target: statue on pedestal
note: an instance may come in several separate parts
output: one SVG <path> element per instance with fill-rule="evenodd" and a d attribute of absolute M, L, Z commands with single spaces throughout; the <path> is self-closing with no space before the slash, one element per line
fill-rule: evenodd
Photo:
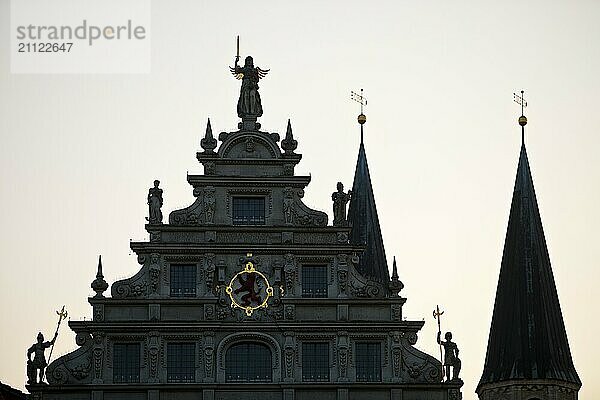
<path fill-rule="evenodd" d="M 155 179 L 154 183 L 154 187 L 149 189 L 147 200 L 149 207 L 149 217 L 145 219 L 151 224 L 161 224 L 163 217 L 162 213 L 161 208 L 163 204 L 163 198 L 162 196 L 163 190 L 159 188 L 160 181 Z"/>
<path fill-rule="evenodd" d="M 352 192 L 345 193 L 343 185 L 340 181 L 337 184 L 337 191 L 332 194 L 333 206 L 333 211 L 334 215 L 333 226 L 347 226 L 346 211 L 346 205 L 350 200 Z"/>
<path fill-rule="evenodd" d="M 246 56 L 243 68 L 238 65 L 240 57 L 239 52 L 239 35 L 237 38 L 237 53 L 235 59 L 235 63 L 234 68 L 230 67 L 230 71 L 237 79 L 242 80 L 240 95 L 237 106 L 237 112 L 239 117 L 243 119 L 252 119 L 256 122 L 256 118 L 262 116 L 263 112 L 259 90 L 258 81 L 266 76 L 269 70 L 263 70 L 258 67 L 254 67 L 252 56 Z"/>
<path fill-rule="evenodd" d="M 58 330 L 50 342 L 44 342 L 44 335 L 40 332 L 37 336 L 37 342 L 30 347 L 27 352 L 27 368 L 28 384 L 30 385 L 43 383 L 44 372 L 46 367 L 48 364 L 44 355 L 45 349 L 51 347 L 55 342 L 58 335 Z M 34 355 L 33 360 L 31 357 L 32 353 Z M 38 379 L 38 369 L 39 371 L 39 382 Z"/>
<path fill-rule="evenodd" d="M 438 331 L 437 340 L 438 344 L 444 347 L 444 361 L 443 365 L 445 369 L 446 381 L 460 381 L 459 375 L 461 367 L 461 361 L 458 357 L 459 351 L 456 343 L 452 342 L 452 332 L 446 332 L 445 337 L 446 341 L 441 341 L 441 332 Z M 450 371 L 451 366 L 453 370 L 451 376 Z"/>

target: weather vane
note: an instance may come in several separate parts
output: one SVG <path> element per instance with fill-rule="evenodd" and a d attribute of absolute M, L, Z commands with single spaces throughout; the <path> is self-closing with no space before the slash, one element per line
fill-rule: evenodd
<path fill-rule="evenodd" d="M 363 95 L 363 89 L 360 89 L 360 94 L 357 93 L 353 91 L 351 91 L 351 99 L 361 104 L 361 114 L 363 114 L 363 106 L 366 106 L 367 104 L 367 100 Z"/>
<path fill-rule="evenodd" d="M 363 89 L 360 89 L 360 94 L 357 93 L 353 91 L 351 91 L 351 100 L 353 100 L 359 103 L 361 107 L 361 112 L 358 117 L 358 122 L 361 126 L 361 145 L 363 142 L 363 126 L 366 121 L 366 117 L 363 112 L 363 107 L 367 105 L 367 100 L 364 96 L 363 93 Z"/>
<path fill-rule="evenodd" d="M 519 125 L 522 127 L 522 144 L 524 144 L 524 127 L 527 123 L 527 119 L 524 115 L 524 108 L 527 107 L 527 103 L 525 99 L 524 98 L 524 92 L 522 89 L 519 96 L 517 93 L 513 93 L 513 99 L 517 104 L 521 105 L 521 115 L 518 120 Z"/>

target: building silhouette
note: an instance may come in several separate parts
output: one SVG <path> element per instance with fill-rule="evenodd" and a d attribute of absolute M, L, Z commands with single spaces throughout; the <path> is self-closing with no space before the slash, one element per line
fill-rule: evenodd
<path fill-rule="evenodd" d="M 527 120 L 523 115 L 518 119 L 522 129 L 522 142 L 495 301 L 483 373 L 476 390 L 480 400 L 572 400 L 576 399 L 581 383 L 572 360 L 555 284 L 536 197 L 524 140 L 524 131 Z"/>
<path fill-rule="evenodd" d="M 94 313 L 91 321 L 69 321 L 79 348 L 53 361 L 46 369 L 47 383 L 36 383 L 34 360 L 28 366 L 30 399 L 41 400 L 251 400 L 363 399 L 416 400 L 462 400 L 459 358 L 450 334 L 438 342 L 447 349 L 443 362 L 414 348 L 424 322 L 404 319 L 402 309 L 407 299 L 399 295 L 403 287 L 394 259 L 390 276 L 362 134 L 366 118 L 362 111 L 358 118 L 361 136 L 352 189 L 346 193 L 341 182 L 332 196 L 334 220 L 329 226 L 327 213 L 310 208 L 302 200 L 311 176 L 295 175 L 295 168 L 302 158 L 289 120 L 283 140 L 278 133 L 263 131 L 257 121 L 263 111 L 257 83 L 270 71 L 255 67 L 250 56 L 240 68 L 237 57 L 232 73 L 242 82 L 236 111 L 241 120 L 236 131 L 219 133 L 217 141 L 209 119 L 196 156 L 205 173 L 187 176 L 193 196 L 188 207 L 170 212 L 167 222 L 163 222 L 163 191 L 157 179 L 148 193 L 147 241 L 130 243 L 141 267 L 134 276 L 112 283 L 109 298 L 101 258 L 91 288 L 97 293 L 88 299 Z M 484 369 L 477 391 L 480 400 L 575 400 L 581 383 L 573 366 L 532 181 L 526 150 L 522 143 Z M 519 119 L 524 135 L 525 117 Z"/>
<path fill-rule="evenodd" d="M 55 360 L 46 369 L 47 384 L 28 384 L 32 399 L 90 400 L 243 399 L 406 399 L 461 400 L 461 379 L 443 381 L 441 361 L 414 348 L 423 321 L 406 320 L 401 312 L 406 299 L 399 294 L 403 286 L 394 261 L 390 276 L 373 193 L 364 143 L 360 143 L 352 191 L 345 192 L 341 184 L 332 195 L 335 222 L 329 226 L 327 213 L 312 209 L 302 201 L 304 190 L 312 178 L 293 173 L 301 159 L 289 120 L 284 138 L 262 130 L 257 118 L 263 113 L 257 83 L 268 72 L 255 67 L 250 56 L 243 67 L 232 68 L 232 73 L 242 81 L 236 113 L 242 119 L 236 131 L 219 133 L 217 142 L 209 120 L 197 156 L 205 174 L 186 176 L 194 194 L 189 207 L 171 212 L 163 224 L 161 183 L 156 180 L 148 195 L 148 241 L 130 243 L 141 267 L 137 275 L 112 283 L 110 297 L 104 296 L 108 286 L 104 279 L 101 259 L 92 288 L 97 294 L 88 299 L 94 313 L 91 321 L 69 321 L 69 326 L 76 334 L 78 349 Z M 361 132 L 367 117 L 359 116 Z"/>

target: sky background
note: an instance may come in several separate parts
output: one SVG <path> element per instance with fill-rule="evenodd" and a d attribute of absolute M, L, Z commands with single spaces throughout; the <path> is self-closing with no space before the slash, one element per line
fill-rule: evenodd
<path fill-rule="evenodd" d="M 436 323 L 431 314 L 437 303 L 444 310 L 442 330 L 451 330 L 461 351 L 464 399 L 473 399 L 483 365 L 520 146 L 519 109 L 511 94 L 523 88 L 528 101 L 526 142 L 542 219 L 574 362 L 583 382 L 580 399 L 600 398 L 597 297 L 593 295 L 600 283 L 600 159 L 598 155 L 600 123 L 600 1 L 502 1 L 258 2 L 152 1 L 151 74 L 14 75 L 10 73 L 8 0 L 0 0 L 0 245 L 3 264 L 0 268 L 0 380 L 18 388 L 24 387 L 26 351 L 40 329 L 49 337 L 56 327 L 56 310 L 65 304 L 72 319 L 91 318 L 90 285 L 95 276 L 98 254 L 102 254 L 105 277 L 109 283 L 133 275 L 139 268 L 128 242 L 149 239 L 144 229 L 147 190 L 157 178 L 164 190 L 164 214 L 193 203 L 192 189 L 186 182 L 186 174 L 203 172 L 195 157 L 209 116 L 215 133 L 236 129 L 239 84 L 228 71 L 235 54 L 235 35 L 240 35 L 241 56 L 254 55 L 255 64 L 271 71 L 261 84 L 263 130 L 283 133 L 289 117 L 303 158 L 296 173 L 313 175 L 304 202 L 332 216 L 331 194 L 338 180 L 351 187 L 359 144 L 358 105 L 350 100 L 350 91 L 363 88 L 368 99 L 365 144 L 388 261 L 396 257 L 407 303 L 403 315 L 426 322 L 416 346 L 437 357 Z M 64 325 L 53 358 L 76 348 L 73 333 Z"/>

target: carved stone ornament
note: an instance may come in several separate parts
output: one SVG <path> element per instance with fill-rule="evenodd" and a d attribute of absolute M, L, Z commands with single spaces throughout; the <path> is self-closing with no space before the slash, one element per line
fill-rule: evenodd
<path fill-rule="evenodd" d="M 342 334 L 338 336 L 337 355 L 338 353 L 338 380 L 342 382 L 348 381 L 348 376 L 349 352 L 349 346 L 348 337 L 342 333 Z"/>
<path fill-rule="evenodd" d="M 216 148 L 217 144 L 217 140 L 213 137 L 211 123 L 210 124 L 210 119 L 208 119 L 207 124 L 205 135 L 205 136 L 201 141 L 201 146 L 204 150 L 205 153 L 214 153 L 214 149 Z"/>
<path fill-rule="evenodd" d="M 300 200 L 304 197 L 304 190 L 287 187 L 284 190 L 284 202 L 283 206 L 284 210 L 284 217 L 286 225 L 301 226 L 327 226 L 327 214 L 323 212 L 311 209 Z"/>
<path fill-rule="evenodd" d="M 99 256 L 98 265 L 98 271 L 97 269 L 96 279 L 92 282 L 91 287 L 96 293 L 95 298 L 104 298 L 103 292 L 108 289 L 108 283 L 104 279 L 102 269 L 102 265 L 101 256 Z"/>
<path fill-rule="evenodd" d="M 80 348 L 57 359 L 48 366 L 46 373 L 46 377 L 50 385 L 75 384 L 82 384 L 91 383 L 92 379 L 92 368 L 95 367 L 95 363 L 100 361 L 100 354 L 94 354 L 93 349 L 103 347 L 97 342 L 102 340 L 102 336 L 97 336 L 93 339 L 89 333 L 78 333 L 76 336 L 76 343 Z"/>
<path fill-rule="evenodd" d="M 296 347 L 293 332 L 285 332 L 284 352 L 285 376 L 285 381 L 290 382 L 294 382 L 294 363 L 296 351 Z"/>
<path fill-rule="evenodd" d="M 281 141 L 281 146 L 287 156 L 288 155 L 294 154 L 294 150 L 296 150 L 298 144 L 296 140 L 293 138 L 293 134 L 290 120 L 288 118 L 286 133 L 285 138 Z M 292 167 L 293 169 L 293 164 Z"/>
<path fill-rule="evenodd" d="M 366 278 L 359 274 L 355 273 L 351 273 L 349 280 L 349 286 L 352 296 L 361 298 L 374 297 L 381 297 L 384 295 L 384 291 L 382 285 L 378 282 Z"/>
<path fill-rule="evenodd" d="M 214 382 L 214 355 L 215 351 L 214 340 L 214 332 L 208 331 L 204 333 L 203 344 L 203 354 L 204 368 L 205 382 Z"/>
<path fill-rule="evenodd" d="M 215 207 L 216 203 L 215 198 L 215 189 L 211 186 L 207 186 L 204 190 L 203 203 L 204 201 L 204 207 L 203 212 L 204 210 L 205 224 L 214 224 Z"/>
<path fill-rule="evenodd" d="M 295 221 L 296 212 L 295 207 L 294 192 L 291 187 L 287 187 L 284 189 L 283 206 L 283 210 L 285 222 L 286 225 L 293 225 Z"/>
<path fill-rule="evenodd" d="M 448 400 L 462 400 L 462 394 L 460 390 L 455 388 L 448 390 Z"/>
<path fill-rule="evenodd" d="M 158 373 L 159 357 L 161 346 L 161 340 L 157 333 L 153 333 L 148 337 L 146 345 L 146 355 L 145 353 L 146 363 L 145 363 L 148 367 L 148 383 L 158 383 L 159 381 Z"/>
<path fill-rule="evenodd" d="M 283 269 L 285 281 L 285 288 L 288 295 L 294 295 L 295 283 L 297 275 L 296 268 L 296 264 L 294 259 L 294 255 L 290 253 L 286 253 L 284 257 L 284 265 Z"/>
<path fill-rule="evenodd" d="M 92 383 L 96 384 L 103 383 L 103 375 L 104 353 L 104 334 L 100 333 L 95 333 L 93 336 L 94 343 L 93 354 L 93 378 Z"/>
<path fill-rule="evenodd" d="M 215 263 L 215 253 L 207 253 L 205 257 L 205 265 L 206 277 L 205 282 L 208 290 L 210 294 L 214 294 L 213 291 L 215 275 L 216 268 Z"/>
<path fill-rule="evenodd" d="M 158 294 L 158 290 L 160 279 L 161 267 L 159 263 L 160 259 L 158 253 L 152 253 L 150 256 L 150 263 L 148 268 L 149 280 L 150 281 L 149 288 L 149 294 Z"/>

